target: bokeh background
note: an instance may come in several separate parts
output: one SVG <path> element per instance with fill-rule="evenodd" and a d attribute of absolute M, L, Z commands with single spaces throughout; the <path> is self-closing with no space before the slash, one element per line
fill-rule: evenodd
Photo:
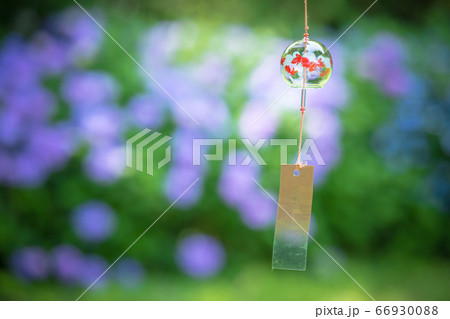
<path fill-rule="evenodd" d="M 138 241 L 82 299 L 91 300 L 368 300 L 368 296 L 313 242 L 309 243 L 307 272 L 271 271 L 271 258 L 276 206 L 250 178 L 254 178 L 277 197 L 279 182 L 280 149 L 267 144 L 262 150 L 267 166 L 227 166 L 225 162 L 206 162 L 192 167 L 190 146 L 194 137 L 235 138 L 298 138 L 300 90 L 290 89 L 254 126 L 250 125 L 287 87 L 279 73 L 279 59 L 285 47 L 303 34 L 303 1 L 257 0 L 197 1 L 80 0 L 80 4 L 185 107 L 201 125 L 197 125 L 72 1 L 42 0 L 38 1 L 2 1 L 0 7 L 0 298 L 6 300 L 74 300 L 197 178 L 201 179 Z M 420 1 L 380 1 L 330 49 L 335 63 L 332 77 L 323 89 L 308 91 L 304 136 L 314 139 L 327 165 L 316 167 L 311 233 L 376 300 L 450 300 L 450 237 L 449 233 L 450 179 L 450 62 L 449 3 L 444 0 Z M 173 162 L 150 176 L 125 166 L 124 141 L 146 127 L 172 136 Z M 324 0 L 309 2 L 310 37 L 329 45 L 370 5 L 372 1 Z M 244 146 L 238 142 L 238 159 L 246 155 Z M 291 146 L 289 156 L 294 164 L 296 149 Z"/>

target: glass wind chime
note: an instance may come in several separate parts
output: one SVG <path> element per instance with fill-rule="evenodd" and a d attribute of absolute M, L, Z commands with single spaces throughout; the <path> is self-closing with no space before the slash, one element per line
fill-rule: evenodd
<path fill-rule="evenodd" d="M 303 39 L 296 41 L 289 45 L 283 53 L 281 59 L 281 72 L 283 77 L 290 86 L 296 88 L 301 88 L 301 108 L 299 147 L 297 161 L 294 165 L 282 165 L 281 170 L 279 198 L 274 240 L 272 268 L 277 269 L 295 270 L 304 271 L 306 267 L 307 248 L 313 191 L 313 176 L 314 166 L 301 162 L 301 150 L 303 123 L 306 99 L 306 90 L 312 88 L 321 88 L 331 76 L 333 64 L 331 55 L 324 45 L 316 41 L 309 40 L 307 20 L 307 0 L 305 0 L 305 31 Z"/>

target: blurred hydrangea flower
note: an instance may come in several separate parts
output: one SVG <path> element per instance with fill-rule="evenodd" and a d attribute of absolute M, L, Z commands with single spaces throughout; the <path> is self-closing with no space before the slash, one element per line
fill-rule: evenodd
<path fill-rule="evenodd" d="M 83 260 L 84 256 L 77 248 L 70 245 L 62 245 L 54 248 L 52 252 L 52 268 L 57 278 L 61 281 L 65 283 L 72 284 L 77 283 L 83 266 Z"/>
<path fill-rule="evenodd" d="M 279 121 L 277 117 L 269 107 L 263 101 L 251 100 L 246 105 L 238 121 L 240 135 L 241 137 L 250 139 L 250 141 L 255 142 L 260 139 L 269 139 L 274 136 L 278 127 Z"/>
<path fill-rule="evenodd" d="M 176 259 L 177 263 L 183 272 L 194 278 L 203 278 L 210 277 L 221 271 L 225 263 L 225 257 L 226 259 L 225 251 L 221 243 L 216 239 L 210 236 L 201 234 L 196 234 L 183 238 L 178 244 L 176 255 Z"/>
<path fill-rule="evenodd" d="M 206 53 L 203 59 L 199 62 L 186 63 L 178 66 L 173 58 L 178 50 L 184 46 L 184 34 L 189 34 L 190 40 L 197 29 L 195 25 L 188 23 L 163 23 L 151 29 L 141 42 L 141 50 L 145 65 L 151 69 L 159 71 L 157 80 L 179 103 L 175 102 L 158 88 L 158 92 L 171 108 L 174 118 L 178 125 L 186 129 L 202 130 L 215 136 L 222 136 L 229 131 L 230 117 L 227 105 L 220 95 L 221 89 L 228 83 L 230 64 L 218 59 L 213 52 Z M 151 90 L 155 89 L 155 83 L 146 76 L 144 79 Z M 211 72 L 211 67 L 220 68 Z M 192 44 L 191 39 L 186 45 Z M 195 121 L 199 122 L 198 126 Z"/>
<path fill-rule="evenodd" d="M 5 39 L 0 49 L 0 96 L 3 96 L 4 94 L 32 86 L 37 84 L 40 78 L 39 67 L 30 52 L 30 50 L 26 42 L 20 36 L 10 36 Z"/>
<path fill-rule="evenodd" d="M 212 95 L 208 96 L 205 92 L 199 93 L 196 95 L 188 96 L 180 100 L 187 112 L 200 124 L 198 125 L 190 118 L 187 115 L 180 107 L 172 104 L 172 109 L 175 121 L 181 126 L 190 129 L 200 129 L 206 131 L 211 136 L 222 136 L 226 135 L 229 129 L 230 121 L 230 116 L 228 108 L 224 101 L 219 97 Z"/>
<path fill-rule="evenodd" d="M 131 287 L 129 288 L 135 287 L 141 284 L 145 278 L 146 274 L 145 270 L 141 263 L 134 259 L 130 258 L 124 258 L 119 261 L 116 266 L 114 271 L 115 277 L 122 286 L 127 287 Z"/>
<path fill-rule="evenodd" d="M 9 184 L 26 187 L 32 187 L 37 186 L 43 183 L 47 177 L 49 173 L 61 167 L 68 159 L 73 151 L 73 142 L 65 126 L 44 126 L 38 125 L 30 132 L 23 133 L 20 139 L 14 145 L 16 148 L 12 150 L 5 149 L 0 155 L 4 165 L 0 167 L 0 180 Z"/>
<path fill-rule="evenodd" d="M 53 30 L 64 37 L 69 41 L 70 47 L 69 46 L 70 57 L 73 62 L 77 62 L 94 58 L 97 53 L 100 49 L 104 37 L 103 32 L 88 15 L 87 15 L 79 8 L 74 6 L 66 10 L 54 17 L 50 23 Z M 104 25 L 101 12 L 97 8 L 93 14 L 100 23 Z"/>
<path fill-rule="evenodd" d="M 40 68 L 40 71 L 45 75 L 54 75 L 59 74 L 63 71 L 70 65 L 69 56 L 69 46 L 67 43 L 58 40 L 49 33 L 45 31 L 38 31 L 33 37 L 30 44 L 30 51 L 37 64 Z"/>
<path fill-rule="evenodd" d="M 274 224 L 276 216 L 277 209 L 277 205 L 267 194 L 259 190 L 254 190 L 249 194 L 247 194 L 247 198 L 238 204 L 238 208 L 242 219 L 246 225 L 250 228 L 255 229 L 262 229 Z M 270 195 L 275 199 L 277 196 Z"/>
<path fill-rule="evenodd" d="M 74 144 L 67 124 L 62 123 L 51 125 L 47 123 L 53 108 L 54 98 L 50 92 L 37 85 L 18 91 L 12 91 L 3 97 L 4 107 L 0 113 L 0 146 L 4 147 L 1 157 L 7 166 L 0 167 L 0 180 L 10 184 L 29 187 L 43 183 L 50 172 L 62 166 L 72 154 Z"/>
<path fill-rule="evenodd" d="M 0 168 L 0 181 L 5 183 L 22 187 L 34 187 L 43 183 L 52 171 L 62 166 L 72 154 L 74 143 L 66 123 L 50 124 L 55 104 L 55 96 L 41 85 L 42 77 L 49 72 L 56 72 L 65 62 L 58 63 L 56 55 L 63 57 L 65 49 L 45 32 L 35 34 L 31 43 L 28 43 L 18 36 L 8 38 L 3 44 L 0 50 L 0 97 L 3 107 L 0 113 L 0 145 L 3 149 L 1 156 L 2 162 L 7 165 Z M 44 56 L 53 61 L 43 60 Z M 50 53 L 55 55 L 50 57 Z"/>
<path fill-rule="evenodd" d="M 173 154 L 172 162 L 176 165 L 183 166 L 193 166 L 194 162 L 194 150 L 193 145 L 195 139 L 200 139 L 205 138 L 205 134 L 201 132 L 194 130 L 182 129 L 178 129 L 174 132 L 172 140 Z M 207 145 L 201 145 L 200 154 L 200 165 L 193 168 L 200 171 L 206 170 L 208 163 L 205 159 L 202 154 L 206 154 L 211 147 Z"/>
<path fill-rule="evenodd" d="M 242 165 L 243 160 L 248 156 L 243 152 L 236 153 L 236 165 L 231 165 L 228 163 L 224 163 L 221 177 L 219 183 L 219 193 L 223 200 L 231 206 L 237 209 L 244 223 L 249 227 L 253 229 L 262 229 L 272 224 L 275 218 L 277 207 L 276 203 L 265 194 L 261 190 L 254 180 L 258 180 L 261 168 L 254 163 L 247 165 Z"/>
<path fill-rule="evenodd" d="M 254 164 L 242 165 L 241 164 L 247 155 L 243 152 L 238 152 L 236 155 L 236 165 L 229 165 L 228 163 L 224 163 L 222 170 L 222 174 L 218 186 L 221 197 L 229 204 L 233 206 L 241 205 L 248 200 L 249 195 L 253 193 L 257 186 L 253 179 L 258 180 L 260 171 L 260 167 Z"/>
<path fill-rule="evenodd" d="M 17 143 L 22 139 L 23 139 L 25 134 L 24 129 L 23 122 L 19 114 L 12 109 L 2 109 L 0 115 L 0 143 L 5 147 L 12 146 Z"/>
<path fill-rule="evenodd" d="M 131 124 L 137 126 L 141 128 L 151 128 L 151 129 L 159 127 L 162 124 L 164 119 L 165 103 L 162 99 L 150 94 L 141 94 L 133 97 L 129 103 L 128 107 L 131 114 Z"/>
<path fill-rule="evenodd" d="M 15 274 L 20 278 L 27 280 L 40 280 L 44 279 L 48 276 L 49 272 L 49 262 L 47 254 L 42 248 L 35 246 L 30 246 L 32 247 L 27 247 L 14 252 L 11 258 L 11 265 Z"/>
<path fill-rule="evenodd" d="M 72 139 L 70 129 L 65 125 L 56 125 L 54 126 L 36 127 L 29 139 L 29 143 L 26 149 L 28 155 L 36 161 L 40 162 L 49 170 L 59 168 L 65 163 L 73 152 L 74 142 Z"/>
<path fill-rule="evenodd" d="M 162 86 L 166 88 L 175 99 L 177 100 L 178 104 L 166 95 L 161 95 L 169 106 L 175 120 L 178 125 L 186 129 L 195 130 L 202 130 L 213 136 L 224 136 L 228 132 L 231 119 L 227 105 L 220 95 L 210 90 L 201 90 L 199 84 L 192 77 L 191 73 L 183 73 L 174 66 L 169 66 L 164 70 L 164 74 L 158 79 Z M 176 83 L 173 79 L 177 79 Z"/>
<path fill-rule="evenodd" d="M 103 202 L 99 201 L 89 201 L 77 207 L 72 214 L 72 225 L 75 232 L 79 238 L 85 241 L 96 243 L 101 242 L 111 236 L 116 226 L 116 217 L 114 212 L 110 206 Z"/>
<path fill-rule="evenodd" d="M 309 109 L 307 114 L 308 118 L 305 120 L 305 124 L 304 128 L 309 137 L 314 139 L 317 138 L 325 138 L 340 135 L 341 126 L 340 121 L 338 117 L 333 110 L 324 109 L 319 107 L 313 107 Z"/>
<path fill-rule="evenodd" d="M 295 89 L 291 89 L 282 78 L 279 65 L 280 63 L 280 53 L 289 43 L 280 40 L 280 43 L 275 47 L 266 55 L 262 59 L 253 70 L 247 83 L 247 91 L 250 97 L 250 100 L 255 100 L 261 104 L 262 112 L 270 106 L 272 106 L 270 110 L 276 114 L 280 112 L 287 107 L 292 108 L 297 107 L 299 99 L 298 97 L 299 91 Z"/>
<path fill-rule="evenodd" d="M 201 138 L 205 135 L 195 130 L 179 129 L 174 133 L 172 141 L 173 151 L 172 165 L 166 177 L 164 188 L 166 196 L 170 201 L 174 201 L 198 178 L 200 179 L 177 201 L 176 205 L 180 207 L 190 207 L 199 201 L 203 193 L 203 184 L 201 180 L 208 168 L 208 164 L 201 154 L 208 151 L 209 146 L 202 146 L 200 152 L 200 165 L 194 165 L 193 157 L 194 155 L 193 144 L 194 139 Z"/>
<path fill-rule="evenodd" d="M 79 72 L 68 73 L 64 79 L 62 86 L 62 96 L 67 103 L 76 108 L 89 107 L 98 104 L 111 103 L 115 101 L 118 93 L 118 85 L 115 79 L 107 73 L 96 71 L 77 71 Z"/>
<path fill-rule="evenodd" d="M 117 107 L 110 105 L 96 105 L 79 112 L 74 120 L 77 124 L 81 136 L 90 144 L 94 146 L 101 146 L 110 145 L 120 140 L 124 125 L 122 113 Z"/>
<path fill-rule="evenodd" d="M 114 182 L 121 177 L 126 168 L 125 163 L 125 151 L 123 146 L 112 145 L 108 146 L 95 147 L 90 150 L 87 156 L 84 160 L 84 170 L 89 179 L 95 182 L 103 184 L 108 184 Z"/>
<path fill-rule="evenodd" d="M 94 281 L 98 279 L 107 268 L 108 264 L 104 258 L 100 256 L 96 255 L 88 255 L 83 258 L 79 273 L 78 274 L 78 279 L 79 283 L 85 286 L 91 285 Z M 105 285 L 109 278 L 109 274 L 107 273 L 101 277 L 91 289 L 98 289 Z"/>
<path fill-rule="evenodd" d="M 55 104 L 55 99 L 52 93 L 38 84 L 17 90 L 14 90 L 9 92 L 4 96 L 3 101 L 5 109 L 16 114 L 20 119 L 24 125 L 29 125 L 33 123 L 43 123 L 48 121 L 54 110 Z"/>
<path fill-rule="evenodd" d="M 370 45 L 361 53 L 358 70 L 361 76 L 368 78 L 376 82 L 386 94 L 393 96 L 404 96 L 412 91 L 411 82 L 411 74 L 404 64 L 407 57 L 407 52 L 401 40 L 396 35 L 384 32 L 380 32 L 372 38 Z"/>
<path fill-rule="evenodd" d="M 171 62 L 182 41 L 182 37 L 181 33 L 183 29 L 187 31 L 186 24 L 183 25 L 179 22 L 164 22 L 155 26 L 145 33 L 140 42 L 140 49 L 142 58 L 147 69 L 159 69 L 163 68 Z"/>
<path fill-rule="evenodd" d="M 164 188 L 165 196 L 172 202 L 178 199 L 175 206 L 187 208 L 193 206 L 200 199 L 203 194 L 203 184 L 200 180 L 193 184 L 195 180 L 203 175 L 200 168 L 195 166 L 188 166 L 176 165 L 171 167 L 166 177 Z M 184 193 L 184 194 L 180 199 L 179 197 Z"/>
<path fill-rule="evenodd" d="M 47 176 L 47 171 L 42 162 L 36 161 L 26 153 L 20 153 L 22 154 L 10 155 L 4 155 L 3 160 L 6 165 L 2 169 L 2 174 L 0 174 L 4 183 L 17 186 L 28 188 L 36 187 L 44 182 Z"/>
<path fill-rule="evenodd" d="M 339 160 L 341 155 L 341 144 L 340 140 L 341 132 L 341 124 L 338 116 L 333 109 L 325 108 L 317 108 L 313 107 L 308 110 L 308 116 L 306 120 L 304 129 L 307 134 L 307 138 L 311 138 L 319 153 L 317 154 L 308 149 L 307 143 L 303 140 L 302 153 L 302 160 L 306 160 L 308 156 L 308 165 L 315 165 L 314 178 L 314 184 L 319 185 L 324 181 L 327 174 L 336 164 Z"/>
<path fill-rule="evenodd" d="M 199 84 L 200 87 L 209 92 L 222 93 L 229 81 L 232 70 L 232 66 L 228 58 L 224 57 L 212 52 L 208 52 L 199 60 L 201 62 L 186 66 L 186 71 L 190 74 L 193 81 Z"/>

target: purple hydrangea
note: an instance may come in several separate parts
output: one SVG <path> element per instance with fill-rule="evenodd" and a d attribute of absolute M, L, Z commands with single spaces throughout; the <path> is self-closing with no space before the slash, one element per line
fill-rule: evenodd
<path fill-rule="evenodd" d="M 59 74 L 63 71 L 70 65 L 69 56 L 69 45 L 57 39 L 47 32 L 43 31 L 39 31 L 34 35 L 30 44 L 30 51 L 37 64 L 40 68 L 41 73 L 51 75 Z"/>
<path fill-rule="evenodd" d="M 236 165 L 229 165 L 228 163 L 224 163 L 221 177 L 219 183 L 219 193 L 224 200 L 229 204 L 233 206 L 239 205 L 247 201 L 249 194 L 253 193 L 257 186 L 253 179 L 258 180 L 260 171 L 260 167 L 254 164 L 246 165 L 240 165 L 247 155 L 241 152 L 236 155 Z"/>
<path fill-rule="evenodd" d="M 341 156 L 341 145 L 338 137 L 334 137 L 326 136 L 328 137 L 318 138 L 313 140 L 316 146 L 319 151 L 325 165 L 319 165 L 318 160 L 320 159 L 311 152 L 310 155 L 313 160 L 307 163 L 310 165 L 314 165 L 314 184 L 319 185 L 323 183 L 328 172 L 336 165 L 339 160 Z"/>
<path fill-rule="evenodd" d="M 111 207 L 105 203 L 100 201 L 89 201 L 77 207 L 72 214 L 72 224 L 74 231 L 80 239 L 89 242 L 97 243 L 105 240 L 112 235 L 116 226 L 116 219 L 115 214 Z"/>
<path fill-rule="evenodd" d="M 3 100 L 6 111 L 7 110 L 13 111 L 23 122 L 20 124 L 28 125 L 32 123 L 42 123 L 47 121 L 54 111 L 55 103 L 54 95 L 50 91 L 37 84 L 18 90 L 14 90 L 9 92 L 4 96 Z"/>
<path fill-rule="evenodd" d="M 10 147 L 17 147 L 25 142 L 28 138 L 32 137 L 34 128 L 43 126 L 53 111 L 54 103 L 54 96 L 48 91 L 39 86 L 33 86 L 28 88 L 19 90 L 12 91 L 3 97 L 3 108 L 0 112 L 0 144 Z"/>
<path fill-rule="evenodd" d="M 411 74 L 405 65 L 407 57 L 407 52 L 401 40 L 395 35 L 389 33 L 381 32 L 373 38 L 369 47 L 363 51 L 360 57 L 360 63 L 358 70 L 361 75 L 372 80 L 378 84 L 385 93 L 391 96 L 404 96 L 411 92 Z"/>
<path fill-rule="evenodd" d="M 145 34 L 142 39 L 140 51 L 142 52 L 142 58 L 147 69 L 159 69 L 164 68 L 170 62 L 180 45 L 182 39 L 181 36 L 181 31 L 184 27 L 178 22 L 163 22 L 154 27 Z"/>
<path fill-rule="evenodd" d="M 0 168 L 0 181 L 10 184 L 25 187 L 34 187 L 43 183 L 50 172 L 62 166 L 68 159 L 72 153 L 73 149 L 73 143 L 65 127 L 38 126 L 31 132 L 26 133 L 30 135 L 22 136 L 21 147 L 12 152 L 5 150 L 0 154 L 1 160 L 4 164 Z"/>
<path fill-rule="evenodd" d="M 247 90 L 252 99 L 256 99 L 260 101 L 264 101 L 264 107 L 268 107 L 273 102 L 284 92 L 290 87 L 284 82 L 280 73 L 280 50 L 283 46 L 282 44 L 277 48 L 273 48 L 272 52 L 269 52 L 261 58 L 259 62 L 252 72 L 249 80 L 247 84 Z M 280 101 L 276 102 L 278 107 Z"/>
<path fill-rule="evenodd" d="M 215 95 L 210 95 L 205 92 L 199 92 L 195 89 L 191 89 L 189 95 L 179 99 L 179 103 L 184 107 L 184 110 L 172 101 L 170 105 L 176 122 L 181 126 L 187 129 L 200 129 L 206 132 L 211 136 L 225 136 L 229 130 L 230 122 L 230 116 L 228 108 L 225 102 L 219 97 Z M 195 119 L 199 124 L 198 126 L 187 113 Z"/>
<path fill-rule="evenodd" d="M 118 141 L 120 138 L 123 127 L 122 116 L 122 112 L 117 107 L 109 105 L 96 105 L 82 111 L 77 112 L 76 121 L 82 137 L 90 144 L 97 147 L 109 145 Z"/>
<path fill-rule="evenodd" d="M 114 102 L 118 93 L 118 85 L 115 79 L 110 75 L 106 73 L 97 71 L 80 71 L 73 73 L 69 73 L 65 78 L 62 87 L 62 95 L 65 101 L 72 106 L 78 108 L 87 107 L 89 108 L 94 105 Z"/>
<path fill-rule="evenodd" d="M 49 170 L 53 170 L 62 166 L 66 162 L 73 152 L 74 144 L 69 127 L 65 125 L 45 126 L 35 128 L 32 135 L 29 138 L 28 144 L 26 148 L 27 155 L 34 159 L 42 163 L 43 166 Z"/>
<path fill-rule="evenodd" d="M 165 101 L 152 95 L 147 94 L 139 95 L 133 97 L 128 106 L 132 116 L 131 121 L 132 124 L 142 128 L 149 128 L 153 129 L 158 127 L 162 124 L 164 119 L 164 115 Z"/>
<path fill-rule="evenodd" d="M 4 42 L 0 54 L 0 97 L 3 107 L 0 113 L 0 147 L 4 148 L 0 155 L 3 165 L 0 169 L 0 181 L 4 183 L 24 187 L 34 187 L 42 184 L 50 173 L 64 164 L 72 154 L 73 148 L 73 142 L 66 124 L 49 125 L 49 122 L 53 114 L 55 103 L 55 96 L 41 85 L 41 75 L 45 73 L 39 61 L 39 55 L 33 46 L 28 44 L 18 37 L 12 37 Z"/>
<path fill-rule="evenodd" d="M 89 179 L 97 183 L 104 184 L 114 183 L 118 178 L 120 178 L 125 170 L 125 151 L 123 147 L 114 145 L 108 146 L 95 147 L 90 150 L 87 156 L 84 160 L 84 171 Z"/>
<path fill-rule="evenodd" d="M 219 193 L 224 201 L 233 207 L 236 208 L 244 223 L 249 227 L 253 229 L 261 229 L 273 224 L 277 210 L 277 206 L 275 202 L 263 192 L 255 182 L 259 179 L 260 167 L 255 164 L 242 165 L 243 160 L 246 158 L 247 154 L 240 152 L 236 156 L 236 165 L 232 165 L 225 163 L 222 170 L 222 174 L 219 183 Z"/>
<path fill-rule="evenodd" d="M 7 184 L 14 185 L 26 188 L 31 188 L 36 187 L 40 185 L 44 182 L 47 177 L 47 169 L 44 164 L 44 163 L 37 160 L 30 155 L 26 153 L 20 153 L 22 154 L 10 155 L 5 156 L 7 166 L 2 167 L 3 171 L 3 181 Z"/>
<path fill-rule="evenodd" d="M 172 140 L 173 154 L 172 161 L 175 165 L 182 166 L 193 166 L 194 162 L 194 155 L 198 156 L 199 154 L 194 154 L 193 144 L 195 139 L 201 139 L 206 137 L 203 133 L 193 130 L 183 129 L 179 129 L 174 132 Z M 194 169 L 199 169 L 203 170 L 207 168 L 208 164 L 203 155 L 208 153 L 211 147 L 207 145 L 201 145 L 200 149 L 200 163 L 199 167 L 195 165 Z"/>
<path fill-rule="evenodd" d="M 8 184 L 26 187 L 34 187 L 43 183 L 50 172 L 58 168 L 67 161 L 72 151 L 72 143 L 64 128 L 50 127 L 39 127 L 34 130 L 34 134 L 26 137 L 30 140 L 21 141 L 23 145 L 15 151 L 3 150 L 0 154 L 1 161 L 3 165 L 0 166 L 0 180 Z"/>
<path fill-rule="evenodd" d="M 323 138 L 335 136 L 340 136 L 341 126 L 340 121 L 338 116 L 333 110 L 325 109 L 319 107 L 315 107 L 308 110 L 307 116 L 304 122 L 304 129 L 307 134 L 308 138 L 316 139 L 317 138 Z"/>
<path fill-rule="evenodd" d="M 231 73 L 232 67 L 228 58 L 215 53 L 207 53 L 201 58 L 201 62 L 197 64 L 187 66 L 188 71 L 192 78 L 195 83 L 198 83 L 201 87 L 209 92 L 221 93 L 224 89 L 228 83 Z"/>
<path fill-rule="evenodd" d="M 24 129 L 23 122 L 19 114 L 12 109 L 4 109 L 0 114 L 0 142 L 3 146 L 8 147 L 13 146 L 23 139 L 25 135 Z"/>
<path fill-rule="evenodd" d="M 238 121 L 240 135 L 241 137 L 250 139 L 250 141 L 255 142 L 260 139 L 268 139 L 273 137 L 278 127 L 279 121 L 272 109 L 268 108 L 270 106 L 263 101 L 251 100 L 246 105 Z"/>
<path fill-rule="evenodd" d="M 78 274 L 78 282 L 84 286 L 89 286 L 95 281 L 99 278 L 109 265 L 103 257 L 96 255 L 88 255 L 83 258 L 79 273 Z M 100 288 L 107 283 L 109 278 L 109 274 L 107 273 L 101 277 L 91 289 L 96 289 Z"/>
<path fill-rule="evenodd" d="M 0 50 L 0 97 L 10 92 L 27 88 L 36 85 L 40 79 L 39 67 L 30 52 L 28 45 L 21 37 L 15 36 L 10 36 L 4 40 Z"/>
<path fill-rule="evenodd" d="M 124 258 L 119 261 L 115 267 L 114 274 L 118 281 L 122 286 L 131 288 L 137 286 L 141 284 L 145 278 L 146 274 L 145 270 L 142 264 L 136 260 L 131 258 Z"/>
<path fill-rule="evenodd" d="M 226 259 L 225 251 L 221 243 L 216 239 L 210 236 L 201 234 L 196 234 L 183 238 L 178 244 L 176 255 L 176 259 L 177 263 L 183 272 L 194 278 L 203 278 L 210 277 L 221 271 L 225 264 L 225 257 Z"/>
<path fill-rule="evenodd" d="M 276 216 L 277 209 L 277 205 L 268 195 L 263 192 L 259 190 L 254 190 L 247 196 L 246 200 L 241 201 L 238 205 L 239 212 L 243 221 L 249 228 L 256 229 L 262 229 L 274 224 Z M 271 195 L 275 200 L 275 196 Z"/>
<path fill-rule="evenodd" d="M 172 167 L 168 173 L 165 181 L 164 190 L 166 197 L 172 202 L 178 199 L 175 206 L 187 208 L 193 206 L 199 200 L 203 193 L 203 185 L 201 180 L 198 180 L 191 188 L 190 185 L 198 178 L 202 178 L 202 171 L 198 167 L 192 166 L 181 166 L 177 165 Z M 179 198 L 182 194 L 184 195 L 180 198 Z"/>
<path fill-rule="evenodd" d="M 338 116 L 333 109 L 326 108 L 322 109 L 318 108 L 313 108 L 308 111 L 308 116 L 305 120 L 305 124 L 304 131 L 311 140 L 307 143 L 305 139 L 303 140 L 302 151 L 302 161 L 307 160 L 308 164 L 315 166 L 314 179 L 315 186 L 324 181 L 326 175 L 336 164 L 340 158 L 341 154 L 340 144 L 341 126 Z M 313 146 L 318 153 L 313 152 Z"/>
<path fill-rule="evenodd" d="M 230 116 L 228 108 L 225 102 L 219 94 L 228 81 L 229 75 L 229 64 L 224 62 L 213 54 L 207 55 L 198 63 L 186 64 L 182 66 L 173 64 L 172 58 L 181 45 L 182 33 L 194 26 L 187 23 L 183 24 L 177 23 L 163 23 L 152 29 L 144 38 L 142 42 L 142 48 L 144 64 L 150 69 L 159 71 L 156 79 L 177 102 L 156 86 L 153 80 L 144 74 L 144 78 L 151 91 L 155 90 L 170 106 L 176 123 L 186 129 L 200 129 L 214 136 L 222 136 L 229 132 Z M 220 68 L 213 71 L 209 68 Z M 195 121 L 199 122 L 198 126 Z"/>
<path fill-rule="evenodd" d="M 101 46 L 104 36 L 103 32 L 94 21 L 79 8 L 74 6 L 62 12 L 52 19 L 51 24 L 53 30 L 68 40 L 69 44 L 69 56 L 72 62 L 76 62 L 90 60 L 95 57 Z M 91 12 L 99 22 L 103 25 L 101 13 L 96 9 L 94 13 Z"/>
<path fill-rule="evenodd" d="M 23 248 L 13 253 L 11 260 L 11 265 L 15 274 L 20 278 L 27 280 L 43 280 L 48 276 L 49 272 L 49 260 L 46 252 L 42 248 L 35 246 L 31 246 L 29 247 Z"/>
<path fill-rule="evenodd" d="M 62 245 L 54 248 L 52 252 L 52 268 L 55 275 L 59 280 L 65 283 L 72 284 L 77 283 L 83 266 L 83 260 L 84 256 L 77 248 L 70 245 Z"/>

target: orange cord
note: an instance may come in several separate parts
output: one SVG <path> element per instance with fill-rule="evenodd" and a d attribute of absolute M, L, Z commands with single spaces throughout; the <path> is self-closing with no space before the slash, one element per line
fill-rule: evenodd
<path fill-rule="evenodd" d="M 305 110 L 306 96 L 306 75 L 307 69 L 308 68 L 304 67 L 303 78 L 303 86 L 301 98 L 301 109 L 300 107 L 301 113 L 300 129 L 299 142 L 299 147 L 297 160 L 296 164 L 298 169 L 301 167 L 306 166 L 300 161 L 301 151 L 302 140 L 303 120 Z M 306 52 L 306 46 L 308 39 L 309 33 L 308 35 L 308 30 L 309 28 L 307 24 L 307 0 L 305 0 L 305 27 L 304 40 L 305 46 L 304 55 Z"/>
<path fill-rule="evenodd" d="M 308 38 L 308 30 L 309 28 L 307 24 L 307 0 L 304 1 L 305 5 L 305 34 L 304 32 L 305 43 L 305 45 Z"/>

